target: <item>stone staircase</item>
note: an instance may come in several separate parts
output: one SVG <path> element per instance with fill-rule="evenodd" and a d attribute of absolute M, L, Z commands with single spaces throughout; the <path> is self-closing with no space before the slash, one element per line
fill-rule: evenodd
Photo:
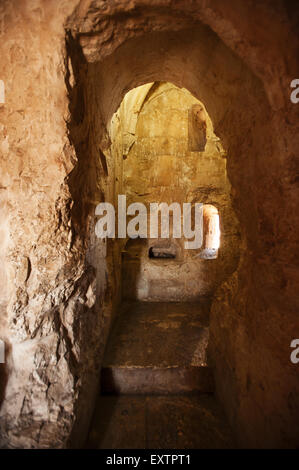
<path fill-rule="evenodd" d="M 127 394 L 177 394 L 191 392 L 213 392 L 213 380 L 211 371 L 206 362 L 206 349 L 208 341 L 208 302 L 202 305 L 199 312 L 199 305 L 195 303 L 156 303 L 142 302 L 125 304 L 113 331 L 106 352 L 102 372 L 102 393 Z"/>
<path fill-rule="evenodd" d="M 210 303 L 209 299 L 204 299 L 199 303 L 180 303 L 138 302 L 124 303 L 120 314 L 116 321 L 108 342 L 101 374 L 101 394 L 92 425 L 87 447 L 108 448 L 222 448 L 232 447 L 232 436 L 221 411 L 212 394 L 214 389 L 212 372 L 206 362 L 206 351 L 209 332 L 208 327 Z"/>

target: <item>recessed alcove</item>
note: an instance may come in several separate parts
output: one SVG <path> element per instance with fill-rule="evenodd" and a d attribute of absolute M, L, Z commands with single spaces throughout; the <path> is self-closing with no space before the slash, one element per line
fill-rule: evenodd
<path fill-rule="evenodd" d="M 169 245 L 169 246 L 165 245 L 157 244 L 159 245 L 154 245 L 149 248 L 148 253 L 148 257 L 151 259 L 175 259 L 176 257 L 176 250 L 174 246 Z"/>

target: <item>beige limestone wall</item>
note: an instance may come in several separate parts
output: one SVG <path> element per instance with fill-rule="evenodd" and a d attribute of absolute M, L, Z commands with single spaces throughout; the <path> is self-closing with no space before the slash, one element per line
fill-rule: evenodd
<path fill-rule="evenodd" d="M 76 5 L 75 1 L 27 1 L 5 1 L 0 4 L 1 46 L 0 74 L 5 86 L 6 103 L 0 106 L 1 200 L 1 313 L 0 318 L 1 336 L 6 346 L 6 362 L 1 367 L 0 443 L 4 447 L 64 447 L 71 437 L 73 444 L 83 441 L 82 431 L 87 429 L 98 387 L 99 367 L 113 309 L 117 301 L 117 275 L 110 275 L 117 260 L 113 250 L 107 259 L 105 245 L 94 238 L 94 206 L 104 198 L 114 199 L 114 160 L 108 168 L 109 177 L 105 173 L 99 153 L 94 161 L 92 151 L 85 155 L 85 173 L 80 175 L 80 153 L 76 154 L 79 145 L 86 137 L 87 121 L 74 132 L 74 112 L 69 106 L 71 95 L 77 92 L 69 51 L 66 50 L 64 22 Z M 80 188 L 80 177 L 87 181 L 85 191 Z M 103 176 L 99 186 L 99 173 Z M 80 94 L 78 101 L 83 102 Z"/>
<path fill-rule="evenodd" d="M 74 247 L 73 256 L 69 250 L 72 240 L 72 230 L 68 216 L 71 204 L 69 193 L 64 180 L 74 165 L 74 154 L 69 146 L 66 132 L 65 119 L 68 113 L 68 104 L 64 81 L 64 36 L 63 21 L 75 5 L 71 2 L 61 1 L 58 6 L 56 2 L 4 1 L 0 5 L 1 27 L 0 75 L 5 84 L 6 102 L 0 109 L 1 195 L 2 224 L 1 228 L 5 233 L 1 245 L 3 277 L 1 287 L 1 336 L 5 340 L 7 351 L 5 369 L 1 377 L 8 376 L 7 385 L 5 380 L 5 397 L 0 413 L 1 445 L 17 446 L 46 445 L 55 434 L 59 446 L 61 433 L 69 432 L 73 422 L 75 386 L 69 358 L 72 353 L 69 343 L 74 341 L 73 335 L 69 334 L 75 318 L 62 320 L 64 309 L 59 310 L 73 296 L 73 303 L 81 296 L 75 283 L 80 279 L 85 279 L 86 289 L 92 284 L 93 275 L 82 268 L 78 247 Z M 76 257 L 78 269 L 74 270 L 69 263 L 72 256 Z M 20 431 L 29 426 L 30 434 Z"/>

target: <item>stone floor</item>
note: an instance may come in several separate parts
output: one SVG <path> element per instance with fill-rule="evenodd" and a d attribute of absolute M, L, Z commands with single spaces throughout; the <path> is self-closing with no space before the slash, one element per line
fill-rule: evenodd
<path fill-rule="evenodd" d="M 101 379 L 101 391 L 90 432 L 87 446 L 93 448 L 158 448 L 162 449 L 223 448 L 233 447 L 232 437 L 221 410 L 212 394 L 214 390 L 212 372 L 206 363 L 206 349 L 208 341 L 209 299 L 204 299 L 199 303 L 125 303 L 111 333 L 106 350 Z"/>
<path fill-rule="evenodd" d="M 201 394 L 203 395 L 176 395 L 150 396 L 142 395 L 100 396 L 87 444 L 87 448 L 108 449 L 199 449 L 234 448 L 231 432 L 217 403 L 212 395 Z"/>

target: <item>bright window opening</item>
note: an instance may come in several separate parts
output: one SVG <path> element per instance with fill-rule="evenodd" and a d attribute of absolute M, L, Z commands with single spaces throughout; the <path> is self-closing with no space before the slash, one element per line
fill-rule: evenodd
<path fill-rule="evenodd" d="M 220 223 L 218 209 L 214 206 L 209 204 L 205 204 L 203 208 L 203 233 L 204 235 L 203 250 L 201 253 L 201 258 L 206 259 L 216 259 L 218 256 L 218 252 L 220 245 Z"/>

